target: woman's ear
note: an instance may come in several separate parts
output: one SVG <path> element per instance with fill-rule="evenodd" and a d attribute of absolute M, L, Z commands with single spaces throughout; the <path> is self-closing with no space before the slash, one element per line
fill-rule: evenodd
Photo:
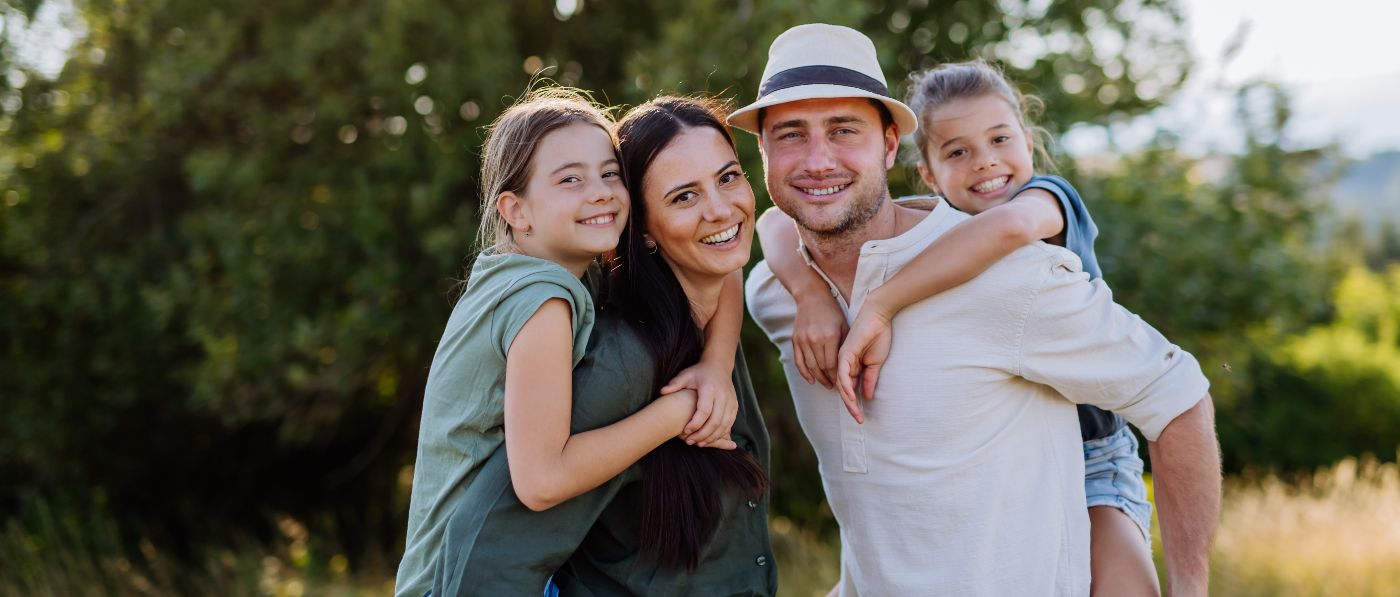
<path fill-rule="evenodd" d="M 921 159 L 917 164 L 917 170 L 921 179 L 930 189 L 933 194 L 937 195 L 941 194 L 937 184 L 931 172 L 926 165 L 925 161 Z"/>
<path fill-rule="evenodd" d="M 529 232 L 531 227 L 528 211 L 525 207 L 523 198 L 513 192 L 506 191 L 498 195 L 496 209 L 505 222 L 514 230 Z"/>

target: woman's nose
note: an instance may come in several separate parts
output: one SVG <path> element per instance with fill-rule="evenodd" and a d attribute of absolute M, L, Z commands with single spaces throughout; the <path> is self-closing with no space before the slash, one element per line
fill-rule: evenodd
<path fill-rule="evenodd" d="M 728 219 L 732 216 L 734 207 L 727 197 L 720 193 L 707 193 L 705 201 L 703 214 L 706 220 L 711 221 L 720 221 Z"/>

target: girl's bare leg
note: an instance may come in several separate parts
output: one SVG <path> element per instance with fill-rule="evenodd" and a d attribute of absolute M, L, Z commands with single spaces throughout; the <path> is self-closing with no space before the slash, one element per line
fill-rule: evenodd
<path fill-rule="evenodd" d="M 1117 508 L 1106 506 L 1095 506 L 1088 509 L 1091 525 L 1091 565 L 1092 577 L 1091 594 L 1095 597 L 1142 596 L 1160 596 L 1160 587 L 1150 548 L 1137 524 L 1126 514 Z"/>

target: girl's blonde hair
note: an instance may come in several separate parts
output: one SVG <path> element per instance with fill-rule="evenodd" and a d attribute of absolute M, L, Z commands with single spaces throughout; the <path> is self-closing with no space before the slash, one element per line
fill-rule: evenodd
<path fill-rule="evenodd" d="M 1049 150 L 1052 140 L 1046 129 L 1035 124 L 1036 118 L 1042 113 L 1044 105 L 1041 99 L 1033 95 L 1023 94 L 1010 83 L 999 69 L 980 59 L 968 62 L 947 64 L 911 74 L 910 79 L 908 103 L 919 117 L 921 133 L 916 136 L 921 161 L 926 161 L 928 137 L 923 131 L 929 130 L 931 113 L 955 100 L 993 95 L 1009 103 L 1020 118 L 1020 123 L 1032 140 L 1037 170 L 1054 171 L 1054 166 Z"/>
<path fill-rule="evenodd" d="M 497 210 L 497 198 L 506 191 L 522 195 L 532 174 L 533 158 L 540 142 L 549 132 L 576 123 L 596 125 L 608 135 L 615 148 L 617 144 L 609 112 L 584 91 L 572 88 L 549 85 L 531 90 L 497 117 L 489 127 L 481 158 L 480 223 L 478 242 L 479 250 L 515 251 L 512 229 Z"/>

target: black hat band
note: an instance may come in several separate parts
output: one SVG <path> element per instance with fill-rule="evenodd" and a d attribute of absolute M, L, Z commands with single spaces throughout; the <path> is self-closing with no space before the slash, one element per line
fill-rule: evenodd
<path fill-rule="evenodd" d="M 885 97 L 890 97 L 888 87 L 877 79 L 851 69 L 828 65 L 814 65 L 793 68 L 778 72 L 764 82 L 759 91 L 760 98 L 783 89 L 806 85 L 823 84 L 845 86 L 858 89 Z"/>

